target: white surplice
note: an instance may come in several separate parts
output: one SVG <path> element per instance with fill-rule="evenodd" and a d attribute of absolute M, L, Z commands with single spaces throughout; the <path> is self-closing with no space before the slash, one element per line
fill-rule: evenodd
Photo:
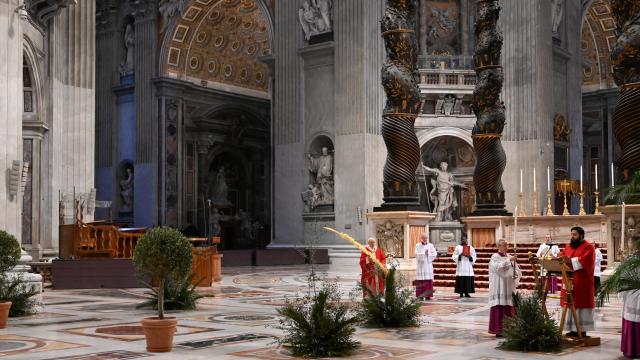
<path fill-rule="evenodd" d="M 477 259 L 476 252 L 474 248 L 470 245 L 470 255 L 473 260 L 472 261 L 465 256 L 460 256 L 463 252 L 463 245 L 457 245 L 452 256 L 453 261 L 457 264 L 456 271 L 456 276 L 474 276 L 473 266 Z"/>
<path fill-rule="evenodd" d="M 515 291 L 521 275 L 520 268 L 516 265 L 515 270 L 513 265 L 509 259 L 510 255 L 504 256 L 504 257 L 497 253 L 492 256 L 489 265 L 489 305 L 492 307 L 498 305 L 506 305 L 513 306 L 512 295 Z"/>
<path fill-rule="evenodd" d="M 433 262 L 437 256 L 437 252 L 434 246 L 430 243 L 423 245 L 421 241 L 416 244 L 416 280 L 434 280 Z"/>

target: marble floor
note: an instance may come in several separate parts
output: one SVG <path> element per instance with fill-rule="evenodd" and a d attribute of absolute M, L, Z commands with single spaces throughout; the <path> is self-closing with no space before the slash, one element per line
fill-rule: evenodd
<path fill-rule="evenodd" d="M 289 359 L 288 353 L 274 344 L 274 338 L 281 333 L 272 326 L 277 323 L 276 309 L 285 299 L 305 290 L 308 269 L 305 265 L 291 267 L 225 268 L 223 282 L 205 291 L 212 296 L 201 299 L 197 311 L 170 313 L 180 319 L 174 342 L 174 352 L 158 355 L 145 352 L 145 341 L 138 320 L 153 315 L 152 311 L 136 309 L 145 293 L 145 289 L 114 289 L 58 291 L 48 289 L 42 296 L 43 308 L 41 312 L 31 317 L 11 319 L 7 328 L 0 331 L 0 357 L 10 359 L 135 359 L 139 358 L 184 359 Z M 497 350 L 498 340 L 487 333 L 488 311 L 486 292 L 479 292 L 469 299 L 461 299 L 449 289 L 436 289 L 436 299 L 423 303 L 423 324 L 420 328 L 387 330 L 358 328 L 356 338 L 363 344 L 353 359 L 545 359 L 558 357 L 562 359 L 621 359 L 619 350 L 620 306 L 615 303 L 597 311 L 597 331 L 591 334 L 602 338 L 602 346 L 587 348 L 569 348 L 558 354 L 524 354 Z M 337 282 L 347 297 L 354 288 L 359 275 L 356 259 L 343 259 L 330 265 L 316 266 L 322 276 Z M 559 317 L 558 300 L 551 300 L 551 312 Z"/>

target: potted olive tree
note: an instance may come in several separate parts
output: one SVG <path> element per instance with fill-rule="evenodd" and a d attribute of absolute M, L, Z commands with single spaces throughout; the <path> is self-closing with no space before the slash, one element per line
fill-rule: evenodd
<path fill-rule="evenodd" d="M 177 321 L 176 317 L 165 317 L 164 310 L 164 283 L 169 280 L 182 281 L 190 272 L 192 260 L 192 247 L 187 238 L 176 229 L 165 227 L 157 227 L 147 231 L 137 243 L 134 253 L 133 262 L 138 273 L 149 278 L 157 285 L 158 301 L 158 316 L 141 320 L 147 343 L 147 352 L 167 352 L 172 350 L 173 344 L 173 336 L 176 329 Z"/>
<path fill-rule="evenodd" d="M 11 269 L 17 264 L 21 254 L 21 249 L 18 242 L 14 236 L 0 229 L 0 294 L 6 294 L 5 287 L 8 286 L 8 280 L 6 277 L 6 272 Z M 0 297 L 0 328 L 5 328 L 6 326 L 10 308 L 12 303 Z"/>

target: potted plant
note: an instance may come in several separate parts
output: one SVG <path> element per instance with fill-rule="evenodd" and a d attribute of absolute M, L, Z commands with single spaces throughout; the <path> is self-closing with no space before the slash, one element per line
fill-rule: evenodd
<path fill-rule="evenodd" d="M 138 242 L 134 251 L 133 261 L 137 272 L 150 279 L 157 285 L 158 316 L 141 320 L 147 343 L 147 352 L 168 352 L 172 350 L 173 344 L 173 337 L 178 320 L 174 317 L 165 317 L 164 310 L 164 294 L 165 282 L 172 280 L 179 281 L 185 278 L 191 270 L 192 256 L 192 247 L 187 238 L 178 230 L 166 227 L 157 227 L 147 231 Z"/>
<path fill-rule="evenodd" d="M 6 272 L 11 269 L 17 264 L 21 254 L 21 249 L 18 242 L 14 236 L 4 231 L 0 230 L 0 294 L 5 294 L 4 288 L 9 285 L 6 276 Z M 10 308 L 12 303 L 0 297 L 0 328 L 5 328 L 6 326 Z"/>

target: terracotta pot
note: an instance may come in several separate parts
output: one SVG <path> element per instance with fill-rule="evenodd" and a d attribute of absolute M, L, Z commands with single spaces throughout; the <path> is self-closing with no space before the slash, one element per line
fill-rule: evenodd
<path fill-rule="evenodd" d="M 5 302 L 0 302 L 0 329 L 5 328 L 6 328 L 9 311 L 12 304 L 11 302 L 7 301 Z"/>
<path fill-rule="evenodd" d="M 173 345 L 173 337 L 176 330 L 177 320 L 176 318 L 169 318 L 159 319 L 156 317 L 152 318 L 145 318 L 140 321 L 144 331 L 147 344 L 147 352 L 168 352 L 172 351 Z"/>

